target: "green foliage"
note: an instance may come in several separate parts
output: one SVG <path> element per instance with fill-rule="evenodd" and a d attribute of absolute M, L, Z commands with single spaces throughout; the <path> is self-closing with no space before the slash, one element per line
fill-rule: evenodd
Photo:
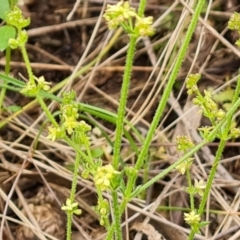
<path fill-rule="evenodd" d="M 10 26 L 3 26 L 1 27 L 0 28 L 0 51 L 4 51 L 9 45 L 9 39 L 15 38 L 16 34 L 16 29 L 14 27 Z"/>
<path fill-rule="evenodd" d="M 7 107 L 7 111 L 8 111 L 13 113 L 18 111 L 23 108 L 17 105 L 11 105 Z"/>
<path fill-rule="evenodd" d="M 98 158 L 102 157 L 104 152 L 103 152 L 102 148 L 93 148 L 95 149 L 91 149 L 91 154 L 93 158 Z"/>
<path fill-rule="evenodd" d="M 229 139 L 233 139 L 240 136 L 240 128 L 234 128 L 232 124 L 233 120 L 233 112 L 230 114 L 225 113 L 222 109 L 219 109 L 218 105 L 213 98 L 212 91 L 208 90 L 204 90 L 203 95 L 199 90 L 197 84 L 200 78 L 200 74 L 190 74 L 186 80 L 186 87 L 188 90 L 188 94 L 190 95 L 194 94 L 193 103 L 198 106 L 199 106 L 204 116 L 208 118 L 212 125 L 199 128 L 199 130 L 203 138 L 207 141 L 213 141 L 215 137 L 220 139 L 220 143 L 216 154 L 215 159 L 206 184 L 203 180 L 194 180 L 194 186 L 192 183 L 190 173 L 190 165 L 186 165 L 185 168 L 180 168 L 181 171 L 187 175 L 188 182 L 188 186 L 185 190 L 190 194 L 191 211 L 190 213 L 185 213 L 185 221 L 190 225 L 192 230 L 190 234 L 189 239 L 193 239 L 194 235 L 199 232 L 199 228 L 207 224 L 206 222 L 200 222 L 201 218 L 201 214 L 203 213 L 213 180 L 215 176 L 217 167 L 221 157 L 227 140 Z M 226 91 L 226 93 L 219 94 L 215 99 L 222 100 L 231 100 L 232 105 L 231 110 L 235 104 L 239 100 L 240 86 L 240 80 L 239 78 L 237 87 L 234 93 Z M 194 199 L 194 194 L 199 194 L 202 198 L 201 203 L 197 211 L 195 210 Z M 178 149 L 187 151 L 181 146 L 186 146 L 187 140 L 184 137 L 178 138 Z M 222 127 L 218 128 L 221 123 Z M 179 139 L 181 144 L 179 146 Z M 180 164 L 176 167 L 179 168 Z"/>
<path fill-rule="evenodd" d="M 3 19 L 4 20 L 6 16 L 7 12 L 11 11 L 10 10 L 10 8 L 9 1 L 7 0 L 1 0 L 0 15 L 0 19 Z"/>

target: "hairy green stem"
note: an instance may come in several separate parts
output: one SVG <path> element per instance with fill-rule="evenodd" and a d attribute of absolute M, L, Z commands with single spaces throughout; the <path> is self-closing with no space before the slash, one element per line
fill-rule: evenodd
<path fill-rule="evenodd" d="M 139 16 L 142 17 L 144 16 L 144 13 L 147 1 L 145 0 L 141 0 L 139 4 L 138 13 Z"/>
<path fill-rule="evenodd" d="M 95 164 L 93 160 L 90 156 L 85 154 L 81 149 L 78 144 L 74 143 L 71 139 L 66 136 L 65 135 L 64 139 L 67 143 L 70 146 L 79 154 L 84 161 L 88 163 L 91 167 L 92 168 L 94 169 L 95 168 Z"/>
<path fill-rule="evenodd" d="M 70 195 L 70 199 L 72 203 L 74 202 L 76 190 L 78 175 L 79 171 L 80 161 L 81 158 L 78 152 L 76 152 L 76 156 L 74 164 L 74 170 L 71 189 Z"/>
<path fill-rule="evenodd" d="M 118 111 L 118 115 L 116 125 L 116 133 L 114 146 L 113 167 L 118 170 L 120 160 L 121 140 L 122 140 L 123 128 L 125 113 L 125 109 L 127 101 L 128 93 L 130 82 L 134 57 L 135 49 L 137 41 L 137 37 L 134 35 L 130 35 L 130 40 L 129 47 L 127 53 L 124 73 L 123 77 L 123 81 L 120 95 L 120 99 Z M 113 224 L 116 236 L 116 240 L 122 240 L 121 219 L 121 214 L 119 210 L 119 208 L 117 190 L 113 190 L 112 193 L 113 203 L 113 207 L 114 219 Z M 107 236 L 111 237 L 111 234 Z"/>
<path fill-rule="evenodd" d="M 201 216 L 204 211 L 205 206 L 207 201 L 208 195 L 210 194 L 210 190 L 216 173 L 217 167 L 222 155 L 222 153 L 224 149 L 226 142 L 226 140 L 221 140 L 219 144 L 218 150 L 217 150 L 213 165 L 212 166 L 208 180 L 206 186 L 198 211 L 198 215 L 199 213 Z"/>
<path fill-rule="evenodd" d="M 188 183 L 188 187 L 190 190 L 189 194 L 190 200 L 190 206 L 191 210 L 194 210 L 195 206 L 194 208 L 194 195 L 191 190 L 192 190 L 192 182 L 191 178 L 190 169 L 188 168 L 186 172 L 186 175 Z"/>
<path fill-rule="evenodd" d="M 79 169 L 80 163 L 80 156 L 77 151 L 74 165 L 74 171 L 73 176 L 71 189 L 70 194 L 70 202 L 73 203 L 74 203 L 75 196 L 77 183 Z M 70 240 L 72 236 L 71 237 L 72 233 L 71 227 L 72 225 L 72 213 L 67 212 L 67 230 L 66 237 L 67 235 L 67 240 Z"/>
<path fill-rule="evenodd" d="M 128 48 L 126 60 L 124 73 L 122 86 L 120 95 L 120 99 L 118 111 L 118 116 L 116 125 L 116 132 L 114 148 L 113 165 L 114 169 L 118 169 L 119 165 L 120 156 L 121 144 L 123 129 L 124 120 L 125 114 L 125 110 L 127 99 L 130 81 L 131 75 L 134 56 L 136 41 L 137 41 L 137 37 L 131 34 L 130 39 L 129 48 Z"/>
<path fill-rule="evenodd" d="M 25 45 L 20 47 L 22 55 L 24 60 L 28 75 L 29 79 L 29 81 L 32 83 L 30 84 L 35 84 L 34 77 L 30 63 L 28 55 L 26 50 L 26 46 Z"/>
<path fill-rule="evenodd" d="M 36 98 L 39 103 L 41 107 L 45 113 L 48 119 L 54 126 L 55 127 L 59 127 L 58 123 L 56 121 L 46 105 L 42 98 L 38 93 L 36 97 Z"/>
<path fill-rule="evenodd" d="M 107 233 L 107 235 L 105 239 L 106 240 L 112 240 L 113 238 L 115 227 L 115 223 L 112 223 L 111 227 L 110 228 Z"/>
<path fill-rule="evenodd" d="M 71 240 L 72 230 L 72 214 L 68 212 L 67 213 L 67 227 L 66 231 L 67 229 L 66 236 L 66 240 Z"/>
<path fill-rule="evenodd" d="M 208 197 L 209 196 L 212 184 L 217 170 L 218 164 L 221 158 L 222 154 L 223 151 L 226 143 L 226 140 L 221 140 L 215 157 L 214 162 L 212 166 L 208 180 L 206 186 L 201 202 L 198 210 L 198 214 L 202 215 L 205 210 L 205 207 Z M 190 234 L 188 238 L 188 240 L 192 240 L 195 234 L 197 233 L 194 228 L 192 228 Z"/>
<path fill-rule="evenodd" d="M 160 179 L 167 175 L 168 174 L 173 170 L 180 164 L 185 160 L 190 157 L 210 141 L 204 140 L 202 142 L 197 145 L 192 149 L 185 155 L 183 156 L 177 161 L 157 175 L 150 180 L 139 188 L 134 191 L 128 199 L 124 199 L 120 207 L 120 211 L 121 215 L 123 213 L 130 198 L 133 198 L 148 188 Z M 222 127 L 226 122 L 229 117 L 230 116 L 239 108 L 240 104 L 240 99 L 237 99 L 237 100 L 233 105 L 231 109 L 226 113 L 226 119 L 224 119 L 219 123 L 216 126 L 210 133 L 207 138 L 211 140 L 212 141 L 216 136 L 216 135 Z M 111 226 L 111 228 L 107 236 L 108 236 L 106 240 L 111 240 L 114 230 L 113 226 Z"/>
<path fill-rule="evenodd" d="M 224 128 L 223 132 L 221 134 L 221 129 L 219 129 L 220 134 L 221 138 L 212 167 L 207 181 L 206 188 L 203 195 L 198 211 L 198 214 L 202 215 L 205 210 L 205 206 L 208 198 L 213 181 L 214 180 L 218 165 L 220 160 L 227 141 L 232 122 L 233 115 L 235 111 L 231 111 L 227 116 L 226 114 L 226 125 Z M 234 105 L 237 104 L 238 98 L 240 91 L 240 77 L 237 82 L 237 86 L 235 90 L 234 96 L 232 102 Z M 192 232 L 191 230 L 188 240 L 192 240 L 196 233 L 192 228 Z"/>
<path fill-rule="evenodd" d="M 205 2 L 205 0 L 199 0 L 195 11 L 184 39 L 178 55 L 176 61 L 175 65 L 172 71 L 164 91 L 162 97 L 155 114 L 142 148 L 136 163 L 135 168 L 138 170 L 143 166 L 144 160 L 147 153 L 159 121 L 162 116 L 174 83 L 175 83 L 176 78 L 179 71 L 182 63 L 187 52 L 187 49 L 189 45 L 192 36 L 196 27 L 197 23 L 199 17 Z M 127 190 L 129 193 L 135 184 L 136 178 L 136 177 L 130 182 L 128 182 L 127 186 Z"/>
<path fill-rule="evenodd" d="M 113 210 L 113 218 L 114 218 L 112 222 L 113 222 L 115 231 L 114 230 L 115 234 L 115 240 L 122 240 L 122 236 L 121 223 L 121 215 L 118 201 L 118 197 L 117 190 L 113 190 L 112 193 Z"/>

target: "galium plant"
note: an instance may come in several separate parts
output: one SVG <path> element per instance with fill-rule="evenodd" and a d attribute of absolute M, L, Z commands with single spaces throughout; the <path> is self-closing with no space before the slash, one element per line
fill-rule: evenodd
<path fill-rule="evenodd" d="M 112 114 L 108 113 L 108 119 L 116 122 L 116 131 L 113 162 L 103 166 L 102 159 L 93 159 L 90 148 L 90 140 L 88 136 L 91 126 L 81 119 L 80 112 L 85 110 L 99 117 L 106 118 L 107 114 L 99 109 L 95 112 L 93 107 L 87 107 L 82 103 L 77 103 L 75 93 L 71 91 L 63 93 L 61 98 L 56 97 L 52 92 L 51 84 L 42 76 L 38 77 L 33 75 L 25 45 L 28 38 L 25 28 L 30 23 L 30 19 L 25 19 L 22 15 L 21 10 L 15 6 L 10 8 L 8 1 L 4 0 L 6 12 L 0 13 L 0 17 L 6 21 L 6 26 L 10 33 L 1 50 L 6 50 L 6 55 L 8 55 L 5 73 L 0 75 L 4 82 L 1 86 L 7 89 L 19 91 L 26 96 L 35 98 L 44 111 L 49 122 L 47 138 L 52 141 L 63 140 L 74 149 L 76 154 L 75 165 L 70 196 L 62 207 L 67 215 L 67 240 L 71 239 L 72 214 L 82 214 L 75 199 L 75 195 L 79 172 L 79 166 L 83 167 L 82 177 L 93 179 L 98 197 L 98 203 L 96 209 L 100 216 L 100 224 L 106 227 L 107 233 L 106 240 L 122 240 L 121 217 L 128 203 L 132 198 L 137 196 L 159 179 L 165 176 L 171 171 L 176 169 L 182 174 L 186 174 L 188 185 L 186 189 L 190 197 L 191 212 L 184 214 L 184 219 L 192 228 L 188 239 L 193 239 L 194 235 L 208 222 L 200 222 L 221 155 L 227 139 L 239 137 L 240 133 L 239 128 L 231 128 L 231 124 L 234 113 L 240 104 L 239 96 L 240 86 L 239 80 L 233 99 L 231 109 L 226 113 L 218 107 L 212 98 L 212 93 L 206 89 L 202 95 L 199 90 L 197 84 L 200 78 L 199 74 L 188 75 L 187 84 L 188 94 L 195 96 L 193 102 L 200 107 L 203 114 L 210 119 L 212 125 L 199 129 L 203 138 L 202 142 L 195 146 L 187 136 L 178 136 L 176 145 L 181 153 L 180 159 L 141 186 L 136 187 L 136 181 L 139 171 L 147 162 L 146 156 L 155 131 L 162 116 L 169 96 L 186 53 L 191 38 L 196 27 L 197 22 L 204 5 L 204 0 L 197 1 L 196 7 L 173 68 L 145 140 L 138 154 L 136 163 L 133 167 L 121 166 L 124 170 L 118 171 L 121 164 L 120 153 L 123 130 L 126 123 L 125 112 L 135 50 L 137 42 L 140 38 L 153 35 L 155 31 L 152 26 L 153 18 L 144 16 L 146 1 L 141 0 L 138 10 L 131 7 L 129 3 L 121 1 L 114 5 L 108 5 L 104 17 L 111 31 L 120 27 L 129 35 L 129 42 L 117 117 L 116 115 L 113 120 Z M 191 167 L 193 160 L 193 154 L 206 144 L 216 138 L 220 138 L 220 142 L 213 166 L 206 183 L 203 179 L 191 181 Z M 20 48 L 28 74 L 28 80 L 26 84 L 16 79 L 7 76 L 10 69 L 10 56 L 8 50 Z M 44 102 L 44 98 L 58 101 L 60 105 L 59 121 L 57 121 Z M 235 13 L 229 22 L 230 27 L 239 30 L 239 15 Z M 105 190 L 112 196 L 112 205 L 102 196 Z M 195 206 L 194 198 L 198 195 L 202 198 L 199 206 Z M 120 203 L 118 195 L 121 191 L 122 197 Z M 6 92 L 1 91 L 1 100 Z M 126 184 L 123 180 L 124 175 L 127 179 Z M 9 86 L 9 82 L 16 87 Z M 0 33 L 4 30 L 1 26 Z"/>
<path fill-rule="evenodd" d="M 213 99 L 212 92 L 204 89 L 204 94 L 202 95 L 199 90 L 197 84 L 200 78 L 200 74 L 190 74 L 186 80 L 186 86 L 189 95 L 195 95 L 195 98 L 193 98 L 193 103 L 198 106 L 199 106 L 204 116 L 208 118 L 212 125 L 199 128 L 202 137 L 207 141 L 212 141 L 217 137 L 220 141 L 219 146 L 208 178 L 206 184 L 203 179 L 198 180 L 194 179 L 194 186 L 191 180 L 190 168 L 191 164 L 186 164 L 182 166 L 182 163 L 176 167 L 183 175 L 186 171 L 186 175 L 188 180 L 188 186 L 186 189 L 190 196 L 190 205 L 191 209 L 190 213 L 185 213 L 184 216 L 185 221 L 190 225 L 192 230 L 189 236 L 189 239 L 193 239 L 194 235 L 199 232 L 200 228 L 209 223 L 206 221 L 201 222 L 201 217 L 204 211 L 206 203 L 214 177 L 226 143 L 228 139 L 236 138 L 240 136 L 239 134 L 240 130 L 239 128 L 232 127 L 233 113 L 227 117 L 225 112 L 221 109 L 219 109 L 217 103 Z M 190 140 L 185 137 L 178 137 L 178 149 L 185 151 L 189 147 L 194 147 Z M 240 79 L 239 79 L 232 102 L 232 105 L 236 103 L 238 99 L 240 88 Z M 194 202 L 194 195 L 199 194 L 201 198 L 201 202 L 197 210 Z M 223 125 L 216 131 L 216 129 L 219 124 Z M 212 136 L 212 131 L 216 133 Z M 187 163 L 191 163 L 190 159 Z"/>

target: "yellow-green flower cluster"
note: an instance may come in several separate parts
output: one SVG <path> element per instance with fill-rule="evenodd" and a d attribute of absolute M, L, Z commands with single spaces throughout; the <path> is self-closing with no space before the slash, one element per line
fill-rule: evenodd
<path fill-rule="evenodd" d="M 183 136 L 177 136 L 176 139 L 177 145 L 177 149 L 180 151 L 186 152 L 187 151 L 195 146 L 191 140 L 186 136 L 185 135 Z"/>
<path fill-rule="evenodd" d="M 28 81 L 26 85 L 21 91 L 21 93 L 27 96 L 36 96 L 37 93 L 41 90 L 48 91 L 50 88 L 50 83 L 46 81 L 45 80 L 43 76 L 39 77 L 40 78 L 34 77 L 35 81 L 36 79 L 36 83 L 34 82 Z M 37 86 L 36 84 L 37 82 Z"/>
<path fill-rule="evenodd" d="M 75 117 L 76 116 L 73 116 L 63 115 L 64 120 L 63 121 L 63 126 L 66 130 L 69 135 L 71 135 L 76 127 L 78 126 L 78 123 Z"/>
<path fill-rule="evenodd" d="M 183 176 L 188 168 L 189 170 L 193 162 L 193 158 L 187 158 L 187 159 L 182 162 L 183 163 L 178 164 L 175 168 L 177 170 L 178 170 Z"/>
<path fill-rule="evenodd" d="M 107 22 L 109 27 L 109 29 L 116 29 L 120 24 L 125 22 L 127 19 L 127 21 L 133 17 L 137 16 L 136 15 L 135 9 L 131 7 L 130 8 L 129 2 L 125 2 L 121 1 L 114 5 L 107 4 L 107 8 L 104 15 L 103 16 Z"/>
<path fill-rule="evenodd" d="M 239 138 L 240 136 L 240 129 L 238 128 L 232 128 L 230 131 L 230 136 L 233 138 Z"/>
<path fill-rule="evenodd" d="M 153 17 L 149 16 L 150 17 L 138 17 L 138 16 L 136 17 L 135 32 L 140 36 L 151 36 L 155 33 L 155 29 L 152 27 L 153 21 Z"/>
<path fill-rule="evenodd" d="M 66 131 L 69 135 L 71 135 L 79 125 L 78 118 L 79 117 L 77 104 L 73 101 L 68 103 L 63 103 L 61 106 L 61 110 L 63 126 Z"/>
<path fill-rule="evenodd" d="M 10 48 L 12 49 L 16 49 L 16 48 L 24 46 L 27 42 L 28 38 L 27 32 L 24 30 L 20 30 L 18 34 L 16 39 L 12 38 L 9 39 L 8 42 Z"/>
<path fill-rule="evenodd" d="M 204 90 L 204 96 L 199 95 L 195 98 L 193 99 L 193 103 L 196 105 L 200 106 L 201 109 L 203 113 L 203 115 L 210 119 L 210 120 L 214 126 L 218 121 L 219 121 L 224 118 L 225 114 L 225 110 L 224 112 L 223 110 L 218 108 L 218 106 L 212 98 L 212 92 L 209 90 Z"/>
<path fill-rule="evenodd" d="M 61 209 L 65 211 L 69 214 L 73 214 L 80 215 L 82 213 L 81 209 L 78 209 L 78 203 L 76 202 L 72 202 L 70 198 L 67 198 L 66 203 L 66 205 L 62 206 Z"/>
<path fill-rule="evenodd" d="M 120 174 L 120 172 L 116 171 L 113 167 L 113 166 L 109 164 L 104 166 L 98 167 L 98 168 L 94 177 L 94 180 L 95 184 L 101 191 L 108 190 L 111 188 L 111 182 L 116 175 Z"/>
<path fill-rule="evenodd" d="M 37 81 L 38 85 L 38 87 L 40 90 L 49 91 L 50 89 L 50 87 L 51 83 L 46 81 L 44 77 L 42 76 L 38 78 L 36 77 L 33 78 Z"/>
<path fill-rule="evenodd" d="M 14 6 L 13 10 L 7 13 L 5 19 L 6 23 L 14 27 L 18 30 L 16 39 L 12 38 L 9 39 L 9 45 L 12 49 L 16 49 L 17 48 L 25 45 L 28 39 L 28 36 L 26 31 L 22 29 L 24 28 L 30 24 L 30 18 L 27 18 L 27 19 L 23 17 L 22 12 L 17 6 Z"/>
<path fill-rule="evenodd" d="M 187 223 L 190 225 L 196 225 L 200 222 L 201 218 L 199 214 L 198 215 L 194 209 L 193 211 L 192 211 L 189 213 L 184 213 L 184 219 L 186 222 Z"/>
<path fill-rule="evenodd" d="M 48 134 L 47 139 L 48 139 L 52 141 L 56 141 L 58 139 L 62 138 L 64 134 L 64 133 L 60 127 L 56 127 L 50 126 L 48 128 Z"/>
<path fill-rule="evenodd" d="M 150 36 L 154 34 L 154 28 L 152 27 L 153 19 L 152 17 L 141 17 L 137 14 L 135 9 L 131 7 L 128 1 L 124 2 L 125 1 L 120 1 L 115 5 L 107 5 L 107 8 L 104 15 L 103 16 L 107 22 L 108 24 L 109 29 L 115 29 L 119 26 L 122 26 L 125 31 L 130 34 L 133 34 L 137 36 Z M 135 27 L 134 25 L 135 22 Z"/>
<path fill-rule="evenodd" d="M 213 100 L 212 95 L 212 91 L 210 90 L 204 90 L 204 95 L 201 94 L 198 89 L 197 82 L 198 82 L 200 78 L 200 74 L 196 73 L 198 74 L 189 74 L 186 80 L 186 87 L 188 90 L 188 94 L 190 95 L 194 93 L 197 95 L 194 99 L 193 97 L 193 103 L 194 105 L 198 105 L 201 109 L 204 116 L 206 116 L 210 120 L 213 125 L 216 125 L 219 121 L 225 117 L 225 111 L 221 109 L 219 109 L 217 103 Z"/>
<path fill-rule="evenodd" d="M 109 204 L 107 200 L 105 199 L 100 199 L 102 200 L 98 200 L 97 210 L 100 216 L 100 225 L 104 226 L 105 224 L 105 220 L 108 216 L 110 211 L 109 206 Z"/>
<path fill-rule="evenodd" d="M 240 34 L 240 14 L 236 12 L 234 12 L 230 18 L 229 22 L 228 23 L 228 28 L 232 30 L 237 30 Z"/>
<path fill-rule="evenodd" d="M 78 105 L 75 101 L 75 92 L 71 91 L 63 94 L 63 102 L 61 105 L 61 127 L 51 126 L 48 129 L 49 133 L 47 137 L 49 139 L 53 141 L 54 141 L 59 138 L 61 138 L 66 134 L 71 135 L 72 139 L 75 143 L 82 143 L 86 146 L 90 145 L 89 139 L 86 134 L 87 132 L 91 130 L 91 126 L 89 125 L 84 121 L 79 121 L 78 119 L 79 115 L 78 110 Z M 47 85 L 42 84 L 47 88 L 49 86 Z"/>
<path fill-rule="evenodd" d="M 198 181 L 197 179 L 194 179 L 194 186 L 196 193 L 200 195 L 201 196 L 203 196 L 204 190 L 206 188 L 206 184 L 204 180 L 202 179 Z"/>
<path fill-rule="evenodd" d="M 188 90 L 187 94 L 188 93 L 190 95 L 198 91 L 197 83 L 201 77 L 202 76 L 198 73 L 194 74 L 189 74 L 186 79 L 186 87 Z"/>
<path fill-rule="evenodd" d="M 28 81 L 26 85 L 20 92 L 25 95 L 28 96 L 36 96 L 37 92 L 37 88 L 36 84 L 31 82 L 32 81 Z"/>
<path fill-rule="evenodd" d="M 11 25 L 15 27 L 20 30 L 21 29 L 27 27 L 30 23 L 30 18 L 27 18 L 27 19 L 23 17 L 22 12 L 19 8 L 15 5 L 12 11 L 8 12 L 6 15 L 5 20 L 8 25 Z"/>
<path fill-rule="evenodd" d="M 204 126 L 197 129 L 199 130 L 202 137 L 210 142 L 211 140 L 210 141 L 209 136 L 210 132 L 215 128 L 212 126 Z"/>
<path fill-rule="evenodd" d="M 176 139 L 177 149 L 182 152 L 185 153 L 195 146 L 194 144 L 187 136 L 183 135 L 184 136 L 177 136 Z M 193 158 L 189 157 L 175 167 L 182 175 L 188 170 L 186 169 L 190 169 L 191 166 L 193 161 Z"/>

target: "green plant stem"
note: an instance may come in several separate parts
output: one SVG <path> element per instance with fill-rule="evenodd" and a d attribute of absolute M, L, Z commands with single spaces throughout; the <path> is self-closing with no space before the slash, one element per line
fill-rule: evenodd
<path fill-rule="evenodd" d="M 191 210 L 194 210 L 195 209 L 194 204 L 194 195 L 191 190 L 192 188 L 192 184 L 190 171 L 189 167 L 186 172 L 186 175 L 188 183 L 188 187 L 190 190 L 189 194 L 190 200 L 190 206 Z"/>
<path fill-rule="evenodd" d="M 55 127 L 59 127 L 58 123 L 56 121 L 47 107 L 41 96 L 38 94 L 37 94 L 36 98 L 39 103 L 41 107 L 45 113 L 48 119 L 54 126 Z"/>
<path fill-rule="evenodd" d="M 219 130 L 221 137 L 221 138 L 212 167 L 210 173 L 202 199 L 198 210 L 198 214 L 202 215 L 205 209 L 205 207 L 210 191 L 217 169 L 217 167 L 221 158 L 223 150 L 224 150 L 228 137 L 230 128 L 231 128 L 232 119 L 233 117 L 234 111 L 230 111 L 232 112 L 226 116 L 226 125 L 224 128 L 223 132 L 221 134 L 221 127 Z M 235 105 L 237 102 L 240 91 L 240 79 L 239 77 L 232 102 Z M 192 229 L 191 231 L 188 239 L 191 240 L 192 240 L 196 232 Z"/>
<path fill-rule="evenodd" d="M 71 203 L 74 203 L 75 196 L 77 183 L 78 174 L 79 170 L 80 162 L 80 156 L 77 151 L 74 165 L 74 171 L 72 180 L 72 184 L 70 193 L 70 197 Z M 67 230 L 66 237 L 67 235 L 67 240 L 71 240 L 72 234 L 71 235 L 72 229 L 71 230 L 72 222 L 72 213 L 67 212 Z"/>
<path fill-rule="evenodd" d="M 233 99 L 232 104 L 236 103 L 239 98 L 240 90 L 240 78 L 239 76 L 237 83 L 237 84 L 234 95 Z"/>
<path fill-rule="evenodd" d="M 138 170 L 143 166 L 144 160 L 147 153 L 159 121 L 165 109 L 166 104 L 172 89 L 173 85 L 174 84 L 182 63 L 187 52 L 187 49 L 189 45 L 190 41 L 195 29 L 200 14 L 205 2 L 205 0 L 199 0 L 194 13 L 185 37 L 176 60 L 176 62 L 168 81 L 165 89 L 163 93 L 162 97 L 155 114 L 142 148 L 136 163 L 135 168 Z M 127 192 L 131 192 L 131 190 L 135 184 L 136 178 L 137 177 L 133 178 L 132 177 L 132 181 L 129 181 L 127 185 Z"/>
<path fill-rule="evenodd" d="M 115 223 L 113 223 L 107 233 L 107 235 L 105 239 L 106 240 L 111 240 L 114 238 L 112 237 L 114 233 L 115 228 L 114 224 L 115 226 Z"/>
<path fill-rule="evenodd" d="M 75 77 L 78 77 L 87 72 L 90 68 L 91 67 L 107 53 L 116 42 L 119 38 L 120 35 L 122 31 L 120 28 L 114 35 L 111 39 L 108 44 L 98 55 L 94 60 L 87 65 L 83 67 L 76 73 Z M 34 107 L 37 103 L 36 99 L 34 100 L 23 107 L 24 108 L 20 110 L 16 112 L 15 112 L 10 116 L 0 121 L 0 128 L 1 128 L 7 124 L 10 120 L 16 117 L 24 111 L 22 110 L 26 111 Z M 53 86 L 49 92 L 49 93 L 53 93 L 60 90 L 61 89 L 66 85 L 69 79 L 69 77 L 68 77 L 62 81 L 54 86 L 54 88 Z"/>
<path fill-rule="evenodd" d="M 206 186 L 198 211 L 198 215 L 199 213 L 201 216 L 204 211 L 205 206 L 207 201 L 208 195 L 210 194 L 210 190 L 216 173 L 217 167 L 222 155 L 222 153 L 224 149 L 226 142 L 225 138 L 224 140 L 221 140 L 219 144 L 218 150 L 217 150 L 213 165 L 212 166 L 208 180 Z"/>
<path fill-rule="evenodd" d="M 205 207 L 208 197 L 210 193 L 211 187 L 216 173 L 218 164 L 221 158 L 222 154 L 223 151 L 226 143 L 226 140 L 221 140 L 215 157 L 214 162 L 212 166 L 208 180 L 206 186 L 201 202 L 198 210 L 198 214 L 202 215 L 205 209 Z M 192 240 L 197 232 L 197 231 L 194 230 L 194 228 L 191 228 L 191 230 L 190 234 L 188 238 L 188 240 Z"/>
<path fill-rule="evenodd" d="M 145 0 L 141 0 L 139 4 L 138 13 L 139 16 L 142 17 L 144 16 L 144 13 L 146 6 L 147 1 Z"/>
<path fill-rule="evenodd" d="M 76 189 L 78 176 L 79 171 L 80 161 L 81 158 L 78 152 L 76 152 L 76 156 L 74 164 L 74 171 L 73 176 L 71 189 L 70 196 L 71 203 L 73 203 L 75 198 Z"/>
<path fill-rule="evenodd" d="M 131 35 L 130 37 L 130 41 L 129 46 L 127 53 L 125 68 L 123 79 L 123 82 L 120 96 L 120 101 L 118 111 L 117 125 L 116 134 L 116 138 L 114 146 L 113 168 L 118 169 L 120 154 L 121 145 L 121 141 L 123 129 L 125 110 L 127 99 L 131 75 L 134 56 L 135 48 L 137 40 L 136 36 Z M 118 197 L 116 192 L 114 191 L 112 192 L 113 202 L 113 208 L 114 216 L 115 220 L 113 224 L 115 230 L 116 238 L 117 239 L 122 239 L 121 226 L 121 215 L 119 211 Z"/>
<path fill-rule="evenodd" d="M 136 41 L 137 41 L 137 37 L 133 35 L 130 35 L 130 39 L 129 48 L 128 48 L 126 60 L 124 73 L 122 86 L 120 95 L 120 99 L 118 111 L 118 116 L 116 125 L 116 132 L 114 148 L 113 165 L 114 169 L 118 169 L 119 162 L 120 158 L 121 142 L 122 138 L 123 128 L 125 114 L 125 110 L 127 99 L 130 81 L 131 75 L 134 56 Z"/>
<path fill-rule="evenodd" d="M 112 191 L 112 195 L 113 211 L 113 215 L 114 221 L 113 221 L 115 233 L 115 240 L 122 240 L 122 236 L 121 223 L 121 215 L 119 206 L 118 199 L 117 189 Z"/>
<path fill-rule="evenodd" d="M 84 158 L 84 161 L 88 163 L 91 167 L 91 168 L 95 169 L 96 165 L 93 161 L 93 159 L 91 158 L 82 151 L 81 150 L 78 144 L 74 143 L 71 139 L 66 136 L 65 135 L 64 139 L 67 143 L 70 146 L 80 155 L 83 160 Z"/>
<path fill-rule="evenodd" d="M 67 229 L 66 236 L 66 240 L 71 240 L 72 230 L 72 214 L 67 212 Z"/>
<path fill-rule="evenodd" d="M 181 158 L 166 169 L 165 169 L 160 173 L 154 177 L 145 184 L 141 186 L 134 191 L 129 198 L 133 198 L 138 195 L 143 191 L 150 187 L 152 185 L 157 181 L 165 176 L 170 172 L 173 170 L 180 164 L 188 158 L 190 157 L 205 145 L 209 142 L 214 140 L 215 137 L 218 132 L 226 122 L 229 116 L 233 115 L 234 112 L 239 108 L 240 104 L 240 99 L 237 99 L 237 100 L 233 105 L 231 109 L 226 113 L 226 119 L 224 119 L 216 125 L 216 127 L 209 133 L 208 138 L 209 140 L 206 139 L 197 145 L 192 149 L 185 155 L 181 157 Z M 120 213 L 122 214 L 124 211 L 128 202 L 125 198 L 120 207 Z M 108 231 L 107 239 L 105 240 L 111 240 L 114 231 L 114 227 L 112 225 L 111 228 L 109 232 Z"/>
<path fill-rule="evenodd" d="M 84 154 L 79 147 L 79 146 L 72 141 L 68 137 L 64 137 L 64 139 L 68 144 L 70 146 L 76 151 L 77 156 L 76 160 L 77 158 L 79 161 L 79 162 L 75 161 L 75 165 L 77 165 L 78 163 L 77 172 L 79 168 L 80 158 L 79 156 L 80 156 L 93 167 L 94 167 L 94 163 L 92 158 L 91 157 L 91 153 L 89 148 L 89 146 L 87 150 L 88 154 L 89 155 Z M 56 121 L 51 113 L 47 107 L 45 103 L 40 95 L 38 95 L 36 96 L 37 100 L 45 113 L 48 119 L 55 127 L 59 127 L 58 123 Z M 76 170 L 76 167 L 75 168 Z"/>
<path fill-rule="evenodd" d="M 94 163 L 91 157 L 91 154 L 87 156 L 86 154 L 85 154 L 80 150 L 78 145 L 71 141 L 72 140 L 67 137 L 64 137 L 64 139 L 68 144 L 70 146 L 76 151 L 77 155 L 79 154 L 81 157 L 93 167 L 94 167 Z M 58 123 L 56 121 L 47 107 L 41 96 L 37 95 L 36 98 L 39 103 L 41 107 L 45 113 L 48 119 L 55 127 L 59 127 Z M 88 152 L 90 153 L 89 149 Z"/>
<path fill-rule="evenodd" d="M 30 63 L 26 49 L 25 45 L 20 47 L 22 55 L 24 60 L 28 75 L 29 79 L 29 81 L 32 83 L 30 84 L 35 84 L 34 77 Z"/>

